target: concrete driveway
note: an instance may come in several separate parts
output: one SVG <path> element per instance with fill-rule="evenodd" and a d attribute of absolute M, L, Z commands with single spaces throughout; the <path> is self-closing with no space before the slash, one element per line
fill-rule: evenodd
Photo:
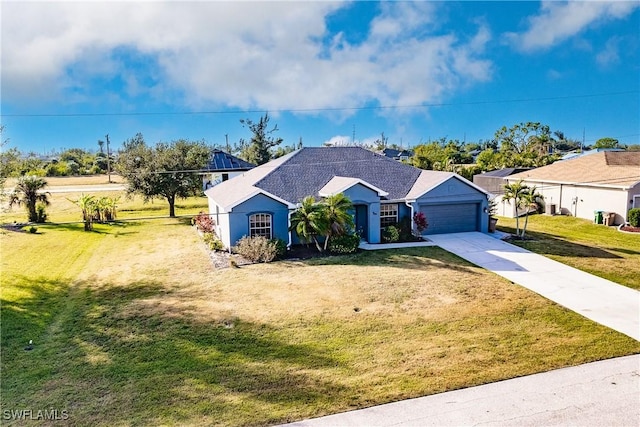
<path fill-rule="evenodd" d="M 640 292 L 584 272 L 487 235 L 477 232 L 429 235 L 431 241 L 442 248 L 457 255 L 470 262 L 504 277 L 588 318 L 640 341 Z"/>
<path fill-rule="evenodd" d="M 639 373 L 640 355 L 619 358 L 596 362 L 454 391 L 367 408 L 289 424 L 293 427 L 374 426 L 458 426 L 468 425 L 496 426 L 640 426 L 640 378 Z"/>

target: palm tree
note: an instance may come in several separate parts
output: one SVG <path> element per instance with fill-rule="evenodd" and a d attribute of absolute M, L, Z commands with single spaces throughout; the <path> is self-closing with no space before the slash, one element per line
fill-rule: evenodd
<path fill-rule="evenodd" d="M 288 231 L 295 231 L 301 239 L 307 243 L 313 240 L 318 251 L 322 252 L 322 248 L 317 239 L 317 235 L 325 235 L 328 228 L 327 217 L 325 213 L 325 208 L 323 205 L 316 203 L 313 196 L 307 196 L 302 200 L 301 204 L 298 208 L 291 216 L 291 225 Z"/>
<path fill-rule="evenodd" d="M 325 209 L 326 221 L 328 225 L 326 232 L 326 236 L 324 244 L 324 250 L 327 249 L 330 238 L 337 236 L 346 234 L 349 230 L 353 229 L 354 225 L 353 217 L 350 212 L 353 208 L 353 205 L 350 199 L 342 193 L 339 193 L 325 198 L 322 204 L 323 204 Z"/>
<path fill-rule="evenodd" d="M 45 205 L 49 205 L 48 194 L 50 193 L 40 191 L 47 185 L 46 179 L 40 177 L 31 175 L 27 175 L 19 178 L 14 190 L 9 198 L 9 206 L 16 204 L 20 205 L 24 204 L 28 212 L 28 218 L 29 222 L 38 222 L 38 215 L 36 205 L 39 201 Z"/>
<path fill-rule="evenodd" d="M 91 231 L 93 228 L 93 218 L 96 207 L 96 202 L 93 196 L 89 195 L 85 195 L 84 192 L 78 199 L 75 203 L 79 206 L 82 211 L 84 226 L 84 231 Z"/>
<path fill-rule="evenodd" d="M 515 208 L 516 228 L 516 236 L 520 236 L 519 221 L 519 215 L 518 210 L 521 204 L 522 197 L 528 188 L 522 181 L 517 181 L 519 182 L 504 185 L 505 192 L 502 200 L 511 201 L 512 199 Z"/>
<path fill-rule="evenodd" d="M 539 206 L 538 199 L 543 196 L 537 192 L 535 186 L 530 188 L 525 185 L 524 187 L 526 188 L 521 197 L 521 204 L 525 211 L 525 221 L 520 237 L 522 239 L 524 239 L 525 233 L 527 226 L 528 222 L 528 218 L 530 209 L 538 209 Z"/>

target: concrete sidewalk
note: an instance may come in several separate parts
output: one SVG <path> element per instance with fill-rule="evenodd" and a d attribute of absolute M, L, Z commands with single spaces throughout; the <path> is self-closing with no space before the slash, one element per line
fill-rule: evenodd
<path fill-rule="evenodd" d="M 568 425 L 591 426 L 640 426 L 640 355 L 635 355 L 586 364 L 470 388 L 414 399 L 288 424 L 295 427 L 362 426 L 461 426 L 465 425 L 504 426 L 549 426 Z"/>
<path fill-rule="evenodd" d="M 492 272 L 504 277 L 588 318 L 640 341 L 640 292 L 579 270 L 481 233 L 470 232 L 452 234 L 430 235 L 429 239 L 440 247 Z"/>

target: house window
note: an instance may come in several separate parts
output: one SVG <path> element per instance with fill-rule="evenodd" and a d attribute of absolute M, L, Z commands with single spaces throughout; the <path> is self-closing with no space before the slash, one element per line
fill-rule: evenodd
<path fill-rule="evenodd" d="M 265 213 L 257 213 L 259 214 L 254 214 L 249 217 L 249 237 L 259 236 L 263 236 L 268 239 L 272 239 L 272 215 Z"/>
<path fill-rule="evenodd" d="M 398 221 L 398 204 L 382 204 L 380 207 L 380 225 L 382 229 L 387 226 L 396 224 Z"/>

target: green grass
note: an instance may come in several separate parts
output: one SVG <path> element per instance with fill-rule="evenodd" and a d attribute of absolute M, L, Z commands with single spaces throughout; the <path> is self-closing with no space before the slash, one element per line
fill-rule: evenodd
<path fill-rule="evenodd" d="M 117 210 L 117 217 L 121 220 L 126 220 L 138 218 L 159 217 L 166 217 L 169 213 L 169 206 L 167 200 L 158 198 L 145 202 L 141 196 L 134 195 L 127 197 L 124 191 L 89 192 L 89 191 L 85 194 L 91 194 L 97 198 L 104 197 L 120 197 Z M 48 215 L 48 222 L 57 223 L 81 221 L 82 217 L 80 208 L 73 202 L 82 194 L 77 192 L 68 193 L 51 193 L 49 197 L 51 204 L 47 209 Z M 175 212 L 177 216 L 196 214 L 201 211 L 208 211 L 207 197 L 200 196 L 183 199 L 176 199 Z M 27 222 L 27 214 L 25 209 L 19 206 L 15 206 L 8 210 L 6 208 L 0 215 L 0 223 L 21 222 Z"/>
<path fill-rule="evenodd" d="M 594 224 L 590 221 L 573 217 L 561 216 L 531 215 L 529 219 L 526 235 L 529 240 L 521 241 L 513 240 L 512 243 L 555 260 L 634 289 L 640 289 L 640 233 L 621 233 L 614 227 L 610 227 Z M 499 230 L 515 233 L 515 219 L 500 217 L 498 225 Z M 524 220 L 520 219 L 521 228 Z"/>
<path fill-rule="evenodd" d="M 67 409 L 72 425 L 265 425 L 322 415 L 514 377 L 580 363 L 640 352 L 639 342 L 590 321 L 437 248 L 366 252 L 348 256 L 247 266 L 237 269 L 213 270 L 195 232 L 178 219 L 165 219 L 96 226 L 95 232 L 83 232 L 80 224 L 41 226 L 38 234 L 4 232 L 0 237 L 2 248 L 1 318 L 2 372 L 1 395 L 2 409 Z M 29 338 L 34 340 L 35 349 L 24 351 Z"/>

